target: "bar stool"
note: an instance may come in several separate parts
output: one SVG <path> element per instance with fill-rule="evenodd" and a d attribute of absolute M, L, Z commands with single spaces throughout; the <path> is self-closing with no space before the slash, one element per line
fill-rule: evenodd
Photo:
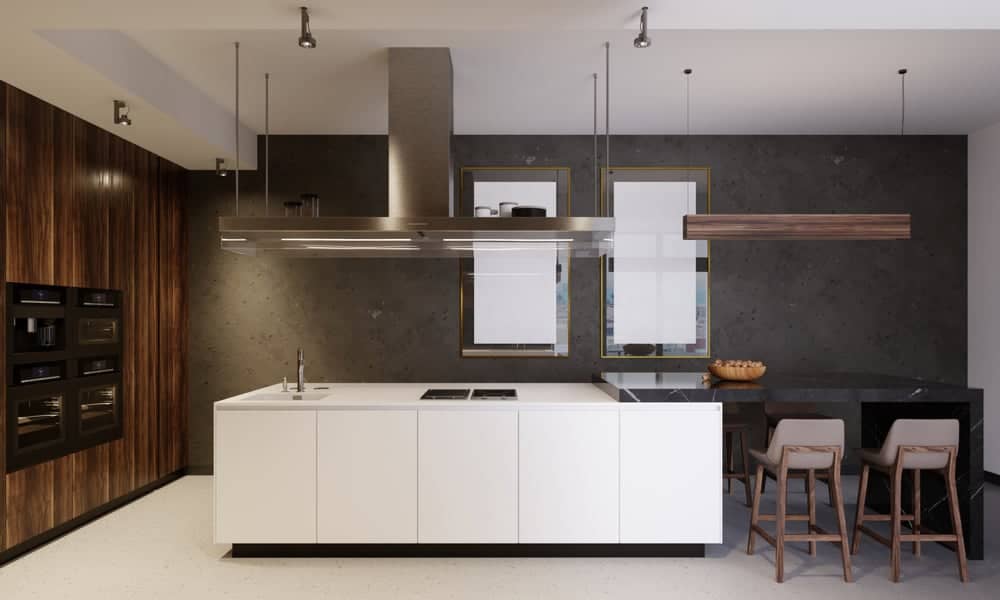
<path fill-rule="evenodd" d="M 751 450 L 751 454 L 758 463 L 747 549 L 747 554 L 754 554 L 755 533 L 775 547 L 776 582 L 781 583 L 784 578 L 784 547 L 786 542 L 808 542 L 810 555 L 816 555 L 816 543 L 821 540 L 840 544 L 844 581 L 852 582 L 852 576 L 840 476 L 840 471 L 844 440 L 844 422 L 839 419 L 783 419 L 777 425 L 767 451 Z M 837 516 L 839 533 L 829 533 L 816 525 L 815 506 L 815 489 L 816 471 L 828 470 L 834 510 Z M 807 483 L 807 514 L 787 514 L 787 487 L 790 471 L 804 472 Z M 775 478 L 778 487 L 777 510 L 773 515 L 759 513 L 764 477 Z M 808 532 L 803 534 L 785 533 L 786 521 L 807 521 Z M 759 525 L 760 521 L 775 521 L 776 533 L 773 537 Z"/>
<path fill-rule="evenodd" d="M 724 449 L 726 463 L 723 470 L 723 478 L 727 480 L 728 493 L 730 496 L 734 495 L 733 480 L 741 481 L 745 487 L 746 504 L 749 508 L 752 504 L 749 450 L 747 442 L 749 435 L 749 426 L 746 422 L 731 421 L 727 422 L 724 420 L 723 428 L 724 438 Z M 740 447 L 742 468 L 739 472 L 735 468 L 735 446 L 737 439 Z"/>
<path fill-rule="evenodd" d="M 881 448 L 876 450 L 864 449 L 858 451 L 863 464 L 859 490 L 852 544 L 852 554 L 857 554 L 862 533 L 889 547 L 891 552 L 891 581 L 898 582 L 900 578 L 901 562 L 901 542 L 912 542 L 913 555 L 921 555 L 921 541 L 949 542 L 954 544 L 958 562 L 960 581 L 968 582 L 967 562 L 956 490 L 956 458 L 959 439 L 959 421 L 954 419 L 899 419 L 894 421 Z M 944 478 L 947 491 L 947 499 L 953 530 L 951 534 L 923 533 L 921 523 L 920 477 L 923 470 L 934 471 Z M 890 482 L 890 514 L 864 514 L 869 478 L 871 468 L 886 474 Z M 903 471 L 913 471 L 912 514 L 904 514 L 902 510 L 902 485 Z M 889 540 L 863 524 L 867 521 L 891 522 L 891 532 Z M 904 535 L 901 531 L 901 521 L 910 521 L 912 533 Z"/>
<path fill-rule="evenodd" d="M 772 438 L 776 427 L 779 422 L 784 419 L 807 420 L 828 419 L 828 416 L 812 412 L 770 412 L 765 409 L 765 415 L 767 422 L 767 443 L 770 444 Z M 827 483 L 830 507 L 834 505 L 833 492 L 829 487 L 828 474 L 824 472 L 820 472 L 815 475 L 817 480 Z M 797 479 L 805 479 L 806 473 L 790 473 L 788 478 Z M 766 490 L 766 479 L 765 481 L 762 490 Z"/>

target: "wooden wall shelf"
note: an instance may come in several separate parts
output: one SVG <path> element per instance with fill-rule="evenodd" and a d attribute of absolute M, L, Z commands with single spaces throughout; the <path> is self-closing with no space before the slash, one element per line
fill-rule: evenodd
<path fill-rule="evenodd" d="M 715 214 L 695 215 L 685 215 L 684 224 L 684 238 L 688 240 L 902 240 L 911 238 L 911 218 L 909 214 Z"/>

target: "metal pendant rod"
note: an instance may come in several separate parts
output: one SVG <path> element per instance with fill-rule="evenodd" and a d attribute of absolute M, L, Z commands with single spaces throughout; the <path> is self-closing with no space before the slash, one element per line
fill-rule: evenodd
<path fill-rule="evenodd" d="M 599 199 L 600 195 L 599 188 L 600 172 L 598 159 L 598 74 L 593 72 L 593 139 L 594 181 L 594 212 L 595 216 L 600 216 Z"/>
<path fill-rule="evenodd" d="M 269 216 L 269 73 L 265 73 L 265 216 Z"/>
<path fill-rule="evenodd" d="M 235 52 L 235 138 L 236 146 L 235 183 L 235 213 L 239 217 L 239 182 L 240 160 L 240 145 L 239 92 L 239 52 L 240 42 L 234 42 Z"/>
<path fill-rule="evenodd" d="M 606 40 L 605 45 L 606 70 L 605 85 L 605 147 L 606 145 L 605 159 L 606 183 L 604 192 L 605 198 L 605 208 L 610 209 L 608 199 L 611 182 L 610 157 L 610 42 Z"/>

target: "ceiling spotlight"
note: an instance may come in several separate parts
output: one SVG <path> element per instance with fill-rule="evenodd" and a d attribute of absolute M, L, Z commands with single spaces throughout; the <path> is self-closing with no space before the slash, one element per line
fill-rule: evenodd
<path fill-rule="evenodd" d="M 132 122 L 129 116 L 128 117 L 130 110 L 124 101 L 114 100 L 114 123 L 118 125 L 131 126 Z"/>
<path fill-rule="evenodd" d="M 317 42 L 311 33 L 309 22 L 309 17 L 308 8 L 304 6 L 300 7 L 301 21 L 301 29 L 300 36 L 298 40 L 298 45 L 303 48 L 314 48 L 317 46 Z"/>
<path fill-rule="evenodd" d="M 215 172 L 217 176 L 224 177 L 228 176 L 228 171 L 225 167 L 225 158 L 216 158 L 216 167 Z"/>
<path fill-rule="evenodd" d="M 638 36 L 635 38 L 633 43 L 635 48 L 648 48 L 651 44 L 651 39 L 648 35 L 647 28 L 647 19 L 648 7 L 641 7 L 640 28 Z"/>

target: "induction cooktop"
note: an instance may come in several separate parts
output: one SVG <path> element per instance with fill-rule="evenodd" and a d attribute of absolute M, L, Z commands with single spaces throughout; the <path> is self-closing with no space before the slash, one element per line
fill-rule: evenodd
<path fill-rule="evenodd" d="M 420 399 L 425 400 L 464 400 L 468 398 L 470 390 L 467 388 L 463 389 L 459 388 L 443 388 L 441 389 L 429 389 L 422 395 Z"/>
<path fill-rule="evenodd" d="M 475 389 L 472 393 L 472 399 L 477 400 L 517 400 L 517 393 L 516 389 Z"/>

